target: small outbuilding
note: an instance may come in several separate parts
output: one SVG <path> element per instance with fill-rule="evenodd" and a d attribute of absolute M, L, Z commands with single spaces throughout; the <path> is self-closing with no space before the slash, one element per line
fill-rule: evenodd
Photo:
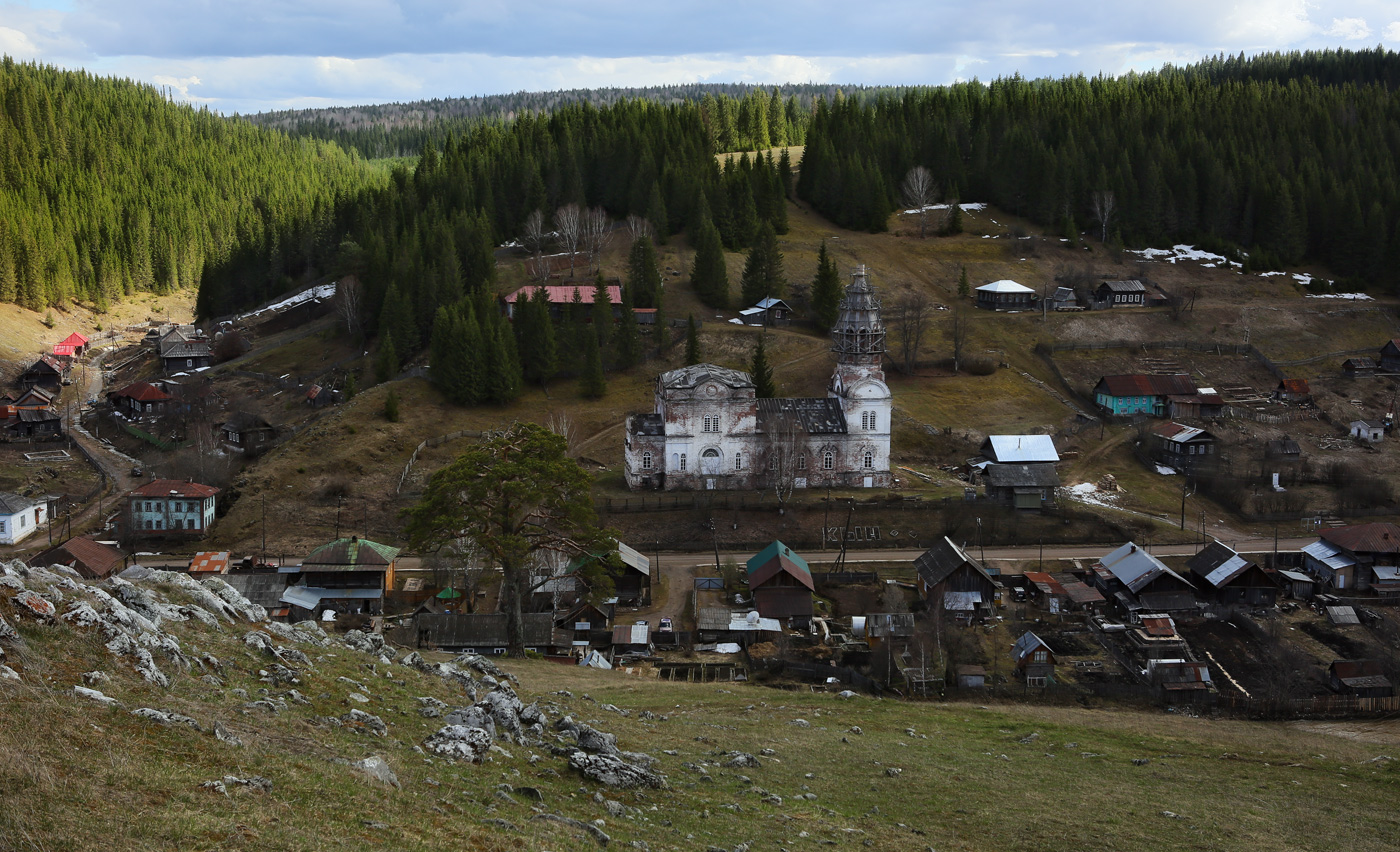
<path fill-rule="evenodd" d="M 1329 667 L 1329 685 L 1332 690 L 1339 693 L 1359 697 L 1390 697 L 1394 695 L 1393 685 L 1385 675 L 1383 668 L 1378 660 L 1362 659 L 1364 660 L 1335 660 Z"/>
<path fill-rule="evenodd" d="M 807 562 L 780 541 L 775 541 L 747 561 L 748 584 L 760 617 L 778 619 L 805 625 L 812 618 L 814 583 Z"/>
<path fill-rule="evenodd" d="M 1349 432 L 1350 436 L 1363 442 L 1372 444 L 1381 442 L 1384 438 L 1386 433 L 1386 424 L 1380 421 L 1356 420 L 1349 423 Z"/>
<path fill-rule="evenodd" d="M 1312 399 L 1309 383 L 1305 378 L 1282 379 L 1273 394 L 1273 398 L 1279 401 L 1293 403 L 1310 403 Z"/>
<path fill-rule="evenodd" d="M 795 313 L 791 307 L 783 300 L 771 297 L 765 297 L 757 302 L 754 306 L 741 310 L 740 315 L 744 324 L 762 326 L 785 326 L 790 324 Z"/>
<path fill-rule="evenodd" d="M 1374 375 L 1378 368 L 1377 360 L 1369 357 L 1353 357 L 1345 360 L 1342 364 L 1343 371 L 1350 377 L 1367 376 Z"/>
<path fill-rule="evenodd" d="M 1054 681 L 1055 656 L 1049 646 L 1034 633 L 1027 630 L 1015 643 L 1012 650 L 1012 657 L 1017 673 L 1023 677 L 1027 686 L 1042 687 Z"/>
<path fill-rule="evenodd" d="M 76 569 L 84 578 L 96 580 L 105 579 L 119 569 L 125 567 L 125 554 L 115 546 L 97 541 L 89 537 L 80 536 L 72 538 L 29 559 L 28 564 L 32 567 L 47 567 L 61 565 Z"/>
<path fill-rule="evenodd" d="M 983 471 L 986 493 L 989 498 L 1022 510 L 1038 510 L 1054 505 L 1056 489 L 1061 485 L 1054 464 L 1038 463 L 1034 464 L 987 464 Z"/>

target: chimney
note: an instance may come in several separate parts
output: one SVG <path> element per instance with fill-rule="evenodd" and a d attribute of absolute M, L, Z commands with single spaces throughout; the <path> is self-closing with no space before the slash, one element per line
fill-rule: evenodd
<path fill-rule="evenodd" d="M 1137 551 L 1137 548 L 1135 544 L 1130 544 L 1130 553 L 1133 553 Z"/>

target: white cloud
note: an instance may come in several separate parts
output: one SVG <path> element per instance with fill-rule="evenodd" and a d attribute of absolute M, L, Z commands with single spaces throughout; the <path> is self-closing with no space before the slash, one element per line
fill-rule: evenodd
<path fill-rule="evenodd" d="M 19 60 L 26 60 L 37 59 L 40 54 L 38 47 L 32 42 L 27 34 L 11 27 L 0 26 L 0 53 Z"/>
<path fill-rule="evenodd" d="M 1400 42 L 1400 21 L 1395 21 L 1386 26 L 1382 32 L 1383 38 L 1394 46 L 1396 42 Z"/>
<path fill-rule="evenodd" d="M 1236 50 L 1244 48 L 1279 47 L 1292 44 L 1315 32 L 1316 28 L 1309 19 L 1309 4 L 1304 0 L 1246 0 L 1231 4 L 1222 16 L 1222 30 L 1219 35 Z"/>
<path fill-rule="evenodd" d="M 1365 19 L 1354 17 L 1346 18 L 1333 18 L 1331 26 L 1326 30 L 1327 34 L 1346 40 L 1359 40 L 1368 38 L 1372 32 Z"/>

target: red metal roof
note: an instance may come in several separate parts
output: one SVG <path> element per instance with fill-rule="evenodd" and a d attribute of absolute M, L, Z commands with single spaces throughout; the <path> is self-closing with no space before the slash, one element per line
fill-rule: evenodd
<path fill-rule="evenodd" d="M 1400 527 L 1392 523 L 1378 522 L 1326 530 L 1321 533 L 1321 538 L 1354 554 L 1361 553 L 1400 553 Z"/>
<path fill-rule="evenodd" d="M 568 305 L 573 303 L 576 289 L 583 304 L 592 304 L 595 287 L 591 285 L 570 285 L 544 285 L 547 299 L 550 304 Z M 506 302 L 514 303 L 522 299 L 528 300 L 533 298 L 535 292 L 541 285 L 530 284 L 522 287 L 505 297 Z M 620 305 L 622 301 L 621 285 L 604 285 L 610 304 Z"/>
<path fill-rule="evenodd" d="M 1310 389 L 1307 379 L 1298 379 L 1283 379 L 1280 383 L 1279 390 L 1293 394 L 1310 394 Z"/>
<path fill-rule="evenodd" d="M 128 493 L 128 496 L 141 497 L 164 497 L 172 495 L 185 498 L 205 498 L 213 496 L 219 493 L 220 489 L 206 485 L 181 480 L 163 479 L 156 479 Z"/>
<path fill-rule="evenodd" d="M 213 573 L 224 574 L 228 573 L 230 554 L 227 550 L 222 552 L 201 552 L 196 554 L 191 561 L 189 569 L 190 573 Z"/>
<path fill-rule="evenodd" d="M 86 537 L 75 537 L 62 544 L 31 559 L 30 564 L 45 567 L 57 564 L 67 565 L 76 569 L 85 577 L 91 579 L 101 579 L 107 577 L 116 568 L 122 564 L 124 557 L 120 550 Z"/>
<path fill-rule="evenodd" d="M 59 344 L 61 345 L 69 345 L 77 347 L 86 346 L 90 339 L 79 333 L 73 332 Z"/>
<path fill-rule="evenodd" d="M 63 343 L 53 345 L 53 354 L 62 357 L 72 357 L 79 346 Z"/>
<path fill-rule="evenodd" d="M 1058 595 L 1065 595 L 1065 588 L 1053 577 L 1049 573 L 1043 572 L 1034 572 L 1028 571 L 1024 573 L 1025 578 L 1034 584 L 1047 594 Z"/>
<path fill-rule="evenodd" d="M 172 399 L 171 395 L 146 382 L 137 382 L 129 385 L 116 392 L 114 396 L 121 398 L 128 398 L 142 402 L 160 402 Z"/>
<path fill-rule="evenodd" d="M 1177 635 L 1173 620 L 1169 617 L 1164 616 L 1142 617 L 1142 625 L 1147 635 L 1157 637 L 1171 637 Z"/>
<path fill-rule="evenodd" d="M 1149 396 L 1190 395 L 1196 393 L 1197 388 L 1190 376 L 1185 374 L 1165 375 L 1133 374 L 1101 377 L 1100 383 L 1108 394 L 1116 397 L 1127 396 Z"/>

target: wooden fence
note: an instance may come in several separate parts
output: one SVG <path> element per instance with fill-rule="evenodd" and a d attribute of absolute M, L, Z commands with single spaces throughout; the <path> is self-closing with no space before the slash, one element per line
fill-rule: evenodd
<path fill-rule="evenodd" d="M 813 572 L 811 576 L 815 585 L 856 585 L 880 582 L 878 572 L 848 572 Z"/>

